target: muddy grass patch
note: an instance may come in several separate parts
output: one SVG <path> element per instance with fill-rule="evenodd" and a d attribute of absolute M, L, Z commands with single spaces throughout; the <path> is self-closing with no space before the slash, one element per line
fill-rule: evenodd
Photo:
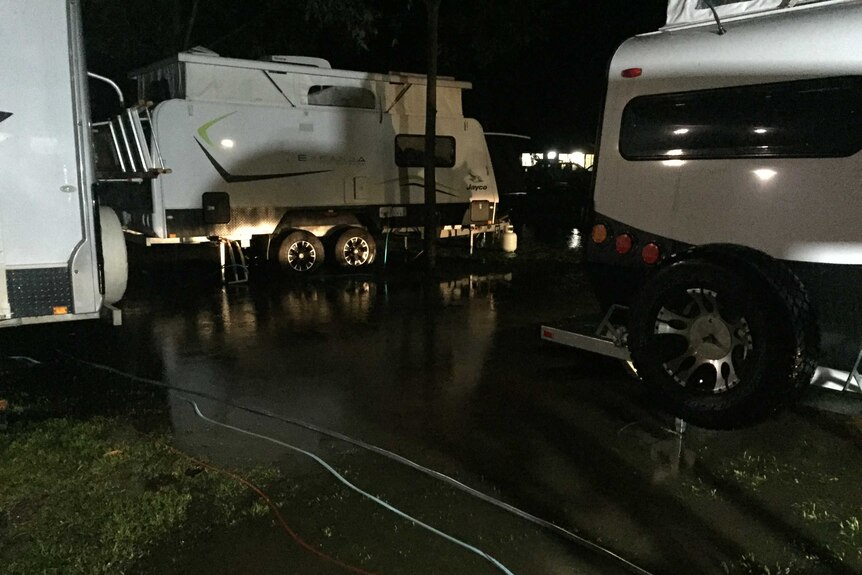
<path fill-rule="evenodd" d="M 140 572 L 140 564 L 149 564 L 154 553 L 191 547 L 216 530 L 246 524 L 271 525 L 270 509 L 251 490 L 231 477 L 208 470 L 171 448 L 163 392 L 142 386 L 124 386 L 113 379 L 94 374 L 87 375 L 60 361 L 49 364 L 5 360 L 0 366 L 0 396 L 8 401 L 8 428 L 0 434 L 0 572 L 14 574 L 47 573 L 82 574 Z M 276 469 L 260 467 L 243 472 L 254 484 L 269 485 L 280 481 Z"/>
<path fill-rule="evenodd" d="M 214 528 L 233 525 L 270 512 L 249 489 L 232 479 L 205 471 L 183 456 L 168 450 L 166 437 L 139 434 L 127 423 L 114 418 L 96 417 L 86 421 L 63 418 L 22 425 L 0 439 L 0 562 L 8 573 L 124 573 L 167 541 L 195 540 Z M 260 468 L 247 473 L 253 481 L 266 485 L 277 478 L 275 470 Z"/>
<path fill-rule="evenodd" d="M 862 470 L 857 459 L 842 457 L 833 430 L 836 424 L 846 428 L 847 420 L 826 414 L 809 414 L 802 441 L 783 443 L 768 440 L 769 431 L 765 431 L 763 441 L 753 441 L 749 447 L 734 453 L 731 448 L 699 451 L 695 472 L 685 485 L 685 490 L 718 516 L 727 508 L 747 509 L 751 518 L 771 527 L 774 535 L 764 540 L 750 538 L 745 554 L 722 564 L 722 571 L 730 575 L 821 574 L 862 573 L 862 492 L 858 488 L 858 478 Z M 772 423 L 761 428 L 778 430 L 781 423 Z"/>

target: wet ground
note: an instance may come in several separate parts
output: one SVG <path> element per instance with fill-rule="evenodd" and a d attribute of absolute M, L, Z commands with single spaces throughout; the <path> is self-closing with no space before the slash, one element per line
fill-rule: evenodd
<path fill-rule="evenodd" d="M 539 324 L 567 315 L 596 313 L 597 307 L 573 251 L 524 263 L 525 258 L 443 262 L 444 275 L 430 282 L 410 270 L 382 270 L 366 275 L 325 274 L 304 282 L 259 276 L 249 284 L 222 288 L 210 272 L 194 273 L 183 266 L 135 273 L 124 303 L 124 324 L 120 329 L 92 323 L 18 330 L 13 336 L 2 334 L 4 351 L 36 357 L 62 353 L 199 394 L 169 391 L 165 406 L 177 447 L 231 466 L 262 462 L 275 463 L 292 481 L 291 507 L 283 510 L 307 541 L 367 571 L 385 573 L 617 574 L 635 572 L 602 551 L 535 524 L 380 454 L 284 421 L 297 420 L 387 449 L 600 545 L 653 573 L 767 573 L 862 573 L 862 456 L 862 425 L 857 404 L 847 405 L 848 416 L 801 407 L 751 429 L 721 433 L 689 428 L 683 436 L 674 433 L 674 420 L 655 412 L 643 389 L 617 362 L 540 342 Z M 304 551 L 275 529 L 216 532 L 206 552 L 149 567 L 155 572 L 218 573 L 339 573 L 345 571 Z M 423 528 L 347 487 L 306 455 L 266 439 L 271 438 L 320 456 L 351 483 L 458 541 Z M 118 385 L 144 385 L 110 373 Z M 211 421 L 201 419 L 188 399 Z"/>

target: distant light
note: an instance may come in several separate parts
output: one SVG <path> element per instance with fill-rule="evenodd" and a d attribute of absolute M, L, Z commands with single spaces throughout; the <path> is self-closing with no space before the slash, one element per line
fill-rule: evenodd
<path fill-rule="evenodd" d="M 777 175 L 777 171 L 770 169 L 758 169 L 753 171 L 756 177 L 758 177 L 762 181 L 766 182 L 771 180 Z"/>
<path fill-rule="evenodd" d="M 531 167 L 536 165 L 536 161 L 533 155 L 529 153 L 521 153 L 521 161 L 522 167 Z"/>
<path fill-rule="evenodd" d="M 677 159 L 678 160 L 666 160 L 661 163 L 665 166 L 672 167 L 680 167 L 686 164 L 685 160 L 681 160 Z"/>
<path fill-rule="evenodd" d="M 582 245 L 582 237 L 580 232 L 576 227 L 572 232 L 568 239 L 568 247 L 571 249 L 579 249 Z"/>
<path fill-rule="evenodd" d="M 550 160 L 554 160 L 556 159 L 558 155 L 556 151 L 549 151 L 547 154 L 547 159 Z"/>
<path fill-rule="evenodd" d="M 764 128 L 758 128 L 754 130 L 754 133 L 761 135 L 766 134 L 768 131 L 768 129 Z"/>
<path fill-rule="evenodd" d="M 682 149 L 675 149 L 667 151 L 665 155 L 670 156 L 681 156 L 685 153 Z"/>
<path fill-rule="evenodd" d="M 684 135 L 689 133 L 691 129 L 685 128 L 681 128 L 676 130 L 672 133 L 675 135 Z"/>
<path fill-rule="evenodd" d="M 231 139 L 222 139 L 220 143 L 222 147 L 226 149 L 230 149 L 234 148 L 235 144 L 235 142 Z"/>

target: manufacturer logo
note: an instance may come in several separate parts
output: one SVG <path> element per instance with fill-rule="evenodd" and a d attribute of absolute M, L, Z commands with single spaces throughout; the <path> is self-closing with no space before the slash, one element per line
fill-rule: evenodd
<path fill-rule="evenodd" d="M 479 185 L 471 184 L 467 186 L 467 190 L 470 191 L 484 191 L 488 190 L 488 186 L 486 185 Z"/>

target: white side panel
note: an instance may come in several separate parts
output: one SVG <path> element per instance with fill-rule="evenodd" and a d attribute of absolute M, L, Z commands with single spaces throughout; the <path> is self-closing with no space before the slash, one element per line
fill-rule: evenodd
<path fill-rule="evenodd" d="M 70 70 L 66 3 L 55 0 L 3 0 L 0 22 L 0 51 L 5 55 L 0 60 L 0 109 L 13 114 L 0 124 L 0 224 L 4 238 L 5 261 L 6 267 L 27 267 L 66 266 L 82 237 L 81 198 Z"/>
<path fill-rule="evenodd" d="M 862 264 L 862 235 L 857 221 L 862 211 L 862 152 L 851 158 L 693 161 L 680 168 L 680 185 L 674 213 L 671 237 L 693 245 L 731 241 L 756 248 L 778 258 L 819 263 L 841 263 Z M 843 262 L 841 252 L 854 246 L 856 254 L 848 259 L 845 251 Z"/>

